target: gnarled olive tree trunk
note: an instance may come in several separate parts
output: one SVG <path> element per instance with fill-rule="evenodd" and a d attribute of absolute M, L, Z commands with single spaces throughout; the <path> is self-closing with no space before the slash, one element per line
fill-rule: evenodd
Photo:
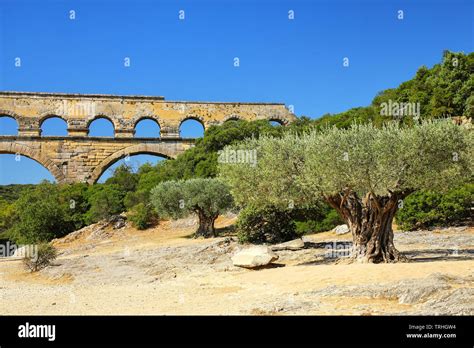
<path fill-rule="evenodd" d="M 326 197 L 326 201 L 335 209 L 347 223 L 353 238 L 353 248 L 351 257 L 354 261 L 373 263 L 386 263 L 404 260 L 406 258 L 394 247 L 392 224 L 394 216 L 398 208 L 399 200 L 407 196 L 409 192 L 403 192 L 391 193 L 386 196 L 379 196 L 369 193 L 363 198 L 359 198 L 355 192 L 351 191 L 346 191 L 336 195 Z"/>
<path fill-rule="evenodd" d="M 215 237 L 215 230 L 214 223 L 218 216 L 217 214 L 213 215 L 207 215 L 201 210 L 196 210 L 199 220 L 199 227 L 195 233 L 195 237 L 202 236 L 206 238 L 213 237 Z"/>

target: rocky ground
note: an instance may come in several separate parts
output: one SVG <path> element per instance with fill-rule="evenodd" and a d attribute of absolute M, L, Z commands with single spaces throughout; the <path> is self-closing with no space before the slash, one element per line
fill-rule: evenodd
<path fill-rule="evenodd" d="M 165 222 L 153 229 L 138 231 L 126 225 L 117 229 L 104 223 L 92 225 L 53 242 L 61 253 L 54 265 L 36 274 L 27 273 L 18 259 L 0 259 L 0 302 L 1 314 L 237 314 L 276 315 L 286 314 L 359 315 L 396 314 L 409 315 L 474 315 L 474 228 L 462 227 L 428 231 L 396 232 L 395 245 L 409 257 L 409 262 L 393 264 L 345 264 L 337 261 L 345 255 L 350 242 L 350 235 L 327 232 L 304 237 L 304 248 L 297 250 L 277 250 L 278 260 L 268 267 L 255 270 L 235 267 L 231 259 L 242 247 L 225 227 L 234 223 L 235 216 L 219 217 L 218 225 L 224 232 L 224 236 L 207 240 L 189 238 L 197 223 L 192 219 Z"/>

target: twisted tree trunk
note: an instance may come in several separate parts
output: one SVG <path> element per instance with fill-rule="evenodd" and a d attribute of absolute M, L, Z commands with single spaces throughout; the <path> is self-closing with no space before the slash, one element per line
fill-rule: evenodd
<path fill-rule="evenodd" d="M 214 223 L 217 218 L 217 215 L 208 215 L 203 212 L 204 211 L 198 210 L 197 213 L 199 220 L 199 226 L 195 234 L 196 237 L 201 236 L 207 238 L 211 237 L 215 237 L 215 230 Z"/>
<path fill-rule="evenodd" d="M 392 224 L 394 216 L 398 208 L 398 202 L 408 194 L 407 192 L 390 193 L 389 195 L 381 197 L 371 193 L 369 193 L 361 200 L 355 192 L 348 190 L 337 195 L 326 197 L 326 201 L 336 210 L 346 222 L 352 234 L 353 240 L 353 247 L 351 257 L 354 261 L 373 263 L 387 263 L 405 260 L 404 256 L 395 248 L 393 241 L 393 235 Z"/>

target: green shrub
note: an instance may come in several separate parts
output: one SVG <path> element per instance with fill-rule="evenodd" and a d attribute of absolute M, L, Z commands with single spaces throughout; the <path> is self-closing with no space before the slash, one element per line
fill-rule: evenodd
<path fill-rule="evenodd" d="M 22 196 L 14 203 L 7 220 L 9 224 L 6 234 L 8 238 L 14 241 L 18 244 L 32 244 L 52 240 L 50 239 L 61 237 L 75 229 L 75 223 L 71 219 L 71 211 L 68 203 L 61 199 L 61 193 L 58 185 L 44 182 L 32 189 L 24 192 Z"/>
<path fill-rule="evenodd" d="M 151 206 L 143 203 L 139 203 L 131 209 L 128 218 L 132 223 L 134 227 L 140 230 L 143 230 L 151 226 L 158 220 L 158 216 Z"/>
<path fill-rule="evenodd" d="M 118 185 L 112 184 L 98 185 L 91 186 L 88 199 L 90 205 L 90 209 L 86 215 L 86 222 L 89 224 L 94 223 L 100 220 L 109 218 L 110 216 L 121 213 L 124 209 L 123 201 L 124 193 Z"/>
<path fill-rule="evenodd" d="M 240 212 L 237 224 L 237 231 L 239 242 L 244 243 L 248 242 L 257 244 L 262 243 L 279 243 L 291 240 L 297 237 L 295 225 L 290 211 L 282 210 L 275 207 L 267 207 L 259 209 L 249 205 Z"/>
<path fill-rule="evenodd" d="M 149 204 L 150 202 L 150 192 L 145 190 L 138 190 L 140 191 L 129 192 L 125 195 L 124 200 L 124 205 L 127 210 L 130 210 L 137 205 L 141 203 L 145 204 Z"/>
<path fill-rule="evenodd" d="M 68 228 L 68 232 L 70 232 L 82 228 L 86 223 L 85 219 L 87 211 L 90 209 L 90 205 L 88 201 L 87 194 L 89 188 L 87 184 L 83 183 L 75 183 L 71 184 L 65 184 L 59 185 L 59 197 L 61 204 L 64 208 L 65 214 L 65 218 Z"/>
<path fill-rule="evenodd" d="M 11 203 L 6 201 L 1 198 L 0 199 L 0 234 L 1 234 L 6 231 L 6 230 L 12 226 L 12 218 L 14 215 L 14 203 Z"/>
<path fill-rule="evenodd" d="M 105 185 L 115 185 L 123 192 L 131 192 L 135 191 L 137 186 L 138 178 L 137 174 L 135 174 L 130 166 L 126 164 L 122 164 L 117 167 L 114 171 L 112 176 L 105 181 Z"/>
<path fill-rule="evenodd" d="M 400 227 L 405 230 L 411 230 L 419 228 L 426 228 L 434 226 L 444 226 L 460 224 L 469 222 L 471 214 L 471 208 L 474 195 L 474 184 L 467 184 L 451 190 L 444 194 L 431 191 L 419 191 L 409 195 L 403 202 L 403 206 L 397 211 L 396 220 Z"/>
<path fill-rule="evenodd" d="M 328 209 L 324 211 L 325 215 L 321 219 L 315 220 L 299 221 L 295 221 L 296 227 L 296 231 L 299 235 L 313 233 L 322 232 L 331 230 L 337 226 L 345 223 L 334 209 Z"/>
<path fill-rule="evenodd" d="M 35 255 L 28 255 L 23 258 L 23 262 L 26 268 L 31 272 L 36 272 L 50 265 L 57 257 L 57 249 L 53 246 L 48 243 L 42 243 L 37 245 L 37 249 Z"/>

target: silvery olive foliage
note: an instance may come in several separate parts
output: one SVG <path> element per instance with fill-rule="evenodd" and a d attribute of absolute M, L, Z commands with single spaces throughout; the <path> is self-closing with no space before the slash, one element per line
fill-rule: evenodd
<path fill-rule="evenodd" d="M 196 232 L 196 236 L 210 237 L 215 235 L 214 223 L 218 216 L 232 208 L 233 204 L 233 199 L 231 195 L 227 184 L 218 179 L 212 178 L 197 178 L 195 179 L 163 182 L 157 185 L 151 192 L 151 200 L 158 214 L 163 217 L 167 217 L 175 219 L 185 217 L 195 212 L 199 219 L 199 226 Z"/>
<path fill-rule="evenodd" d="M 163 182 L 157 185 L 151 192 L 151 198 L 156 210 L 161 216 L 171 218 L 182 218 L 197 210 L 201 210 L 206 214 L 214 215 L 223 213 L 232 207 L 233 201 L 228 189 L 228 186 L 220 180 L 212 178 L 198 178 L 194 179 Z"/>
<path fill-rule="evenodd" d="M 161 217 L 177 219 L 184 217 L 190 214 L 190 210 L 184 208 L 182 204 L 184 201 L 185 193 L 182 187 L 185 181 L 178 181 L 170 180 L 159 184 L 151 190 L 151 200 L 156 210 Z"/>
<path fill-rule="evenodd" d="M 263 206 L 270 204 L 285 207 L 290 199 L 295 205 L 310 204 L 320 199 L 349 190 L 362 197 L 370 193 L 377 196 L 387 196 L 394 192 L 414 191 L 420 189 L 445 189 L 459 183 L 472 179 L 473 169 L 473 133 L 468 129 L 458 126 L 447 120 L 425 121 L 410 127 L 403 126 L 396 122 L 389 123 L 381 127 L 377 127 L 371 124 L 354 124 L 347 129 L 327 128 L 320 131 L 314 130 L 302 135 L 287 134 L 280 138 L 263 137 L 259 139 L 251 139 L 245 142 L 231 147 L 232 149 L 253 148 L 257 150 L 257 165 L 253 166 L 243 163 L 221 164 L 219 168 L 221 178 L 230 184 L 232 193 L 237 203 L 242 205 L 250 202 Z"/>

